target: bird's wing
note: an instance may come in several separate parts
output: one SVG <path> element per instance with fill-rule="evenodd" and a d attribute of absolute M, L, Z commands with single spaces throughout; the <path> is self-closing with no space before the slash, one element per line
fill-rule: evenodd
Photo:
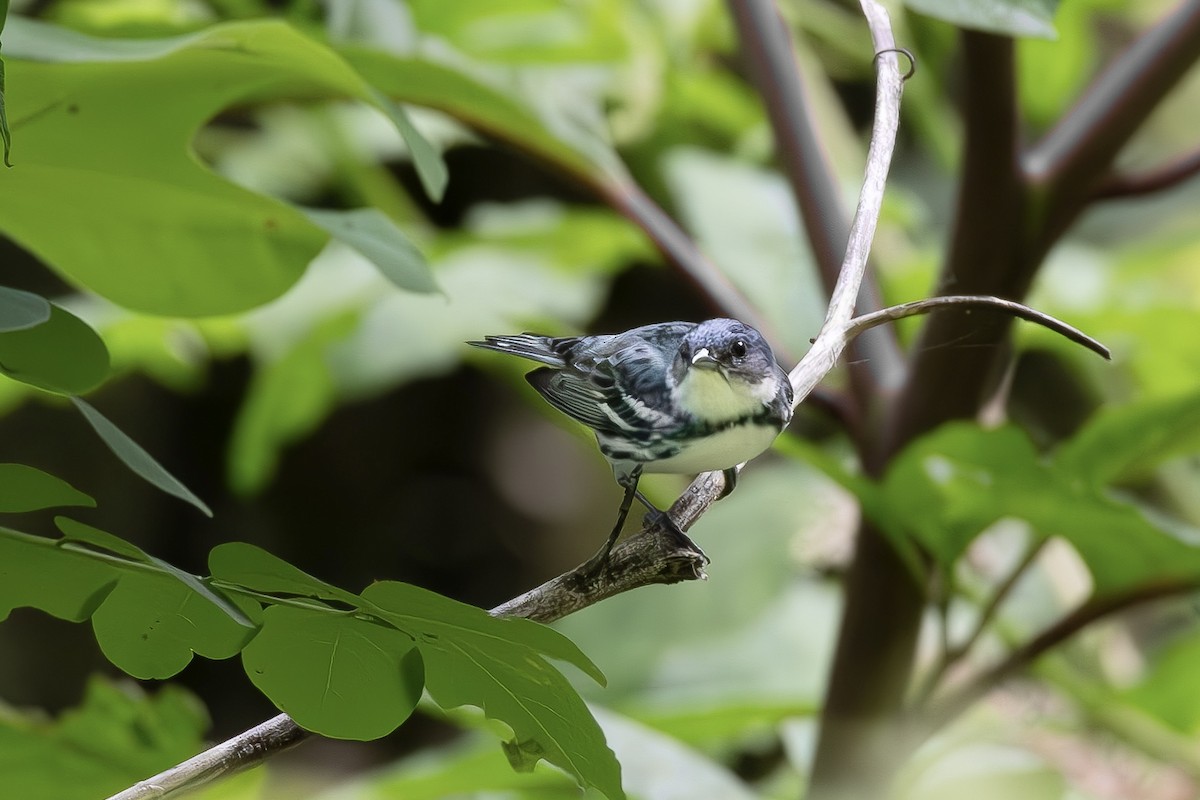
<path fill-rule="evenodd" d="M 629 335 L 640 331 L 636 330 L 601 341 L 583 339 L 576 350 L 568 354 L 568 366 L 561 370 L 550 368 L 536 370 L 527 376 L 530 383 L 554 406 L 569 416 L 601 433 L 644 441 L 656 438 L 678 426 L 678 419 L 671 413 L 668 372 L 677 347 L 664 347 L 664 341 L 643 335 Z"/>

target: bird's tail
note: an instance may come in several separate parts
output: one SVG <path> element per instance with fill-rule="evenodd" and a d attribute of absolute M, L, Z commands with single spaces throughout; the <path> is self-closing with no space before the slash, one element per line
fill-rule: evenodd
<path fill-rule="evenodd" d="M 559 368 L 566 366 L 561 345 L 566 340 L 530 333 L 523 333 L 518 335 L 486 336 L 484 341 L 470 341 L 466 344 L 507 353 Z"/>

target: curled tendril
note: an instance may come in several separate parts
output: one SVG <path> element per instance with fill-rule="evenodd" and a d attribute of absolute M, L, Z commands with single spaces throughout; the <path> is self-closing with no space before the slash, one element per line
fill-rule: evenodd
<path fill-rule="evenodd" d="M 910 65 L 908 71 L 902 76 L 902 80 L 906 81 L 912 77 L 915 73 L 917 68 L 917 62 L 914 55 L 909 49 L 900 47 L 882 49 L 874 54 L 873 61 L 886 53 L 896 53 L 904 55 L 907 59 Z"/>

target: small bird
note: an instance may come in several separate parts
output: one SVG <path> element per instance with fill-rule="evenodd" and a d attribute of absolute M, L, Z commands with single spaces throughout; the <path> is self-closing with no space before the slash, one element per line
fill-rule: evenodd
<path fill-rule="evenodd" d="M 727 494 L 736 482 L 736 467 L 765 451 L 792 418 L 793 391 L 787 375 L 777 362 L 769 345 L 759 331 L 737 320 L 720 318 L 699 323 L 665 322 L 638 327 L 619 334 L 555 338 L 531 333 L 489 337 L 468 344 L 526 358 L 546 365 L 527 374 L 526 379 L 554 407 L 593 430 L 601 452 L 611 464 L 617 483 L 625 489 L 616 524 L 604 546 L 588 564 L 594 568 L 605 567 L 635 497 L 680 537 L 684 536 L 675 524 L 636 489 L 642 473 L 695 473 L 724 470 Z"/>

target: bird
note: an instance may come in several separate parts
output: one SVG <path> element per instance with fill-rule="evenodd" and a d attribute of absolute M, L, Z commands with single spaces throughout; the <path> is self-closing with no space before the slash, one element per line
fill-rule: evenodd
<path fill-rule="evenodd" d="M 764 452 L 791 421 L 794 393 L 787 374 L 778 363 L 767 340 L 754 328 L 735 319 L 717 318 L 697 323 L 674 321 L 646 325 L 615 334 L 554 337 L 531 333 L 489 336 L 466 344 L 524 358 L 544 365 L 524 376 L 534 389 L 556 409 L 590 429 L 624 493 L 615 524 L 604 546 L 585 566 L 584 573 L 605 568 L 635 498 L 671 532 L 690 544 L 676 524 L 637 490 L 642 473 L 697 473 L 722 470 L 727 481 L 723 497 L 735 486 L 738 466 Z"/>

